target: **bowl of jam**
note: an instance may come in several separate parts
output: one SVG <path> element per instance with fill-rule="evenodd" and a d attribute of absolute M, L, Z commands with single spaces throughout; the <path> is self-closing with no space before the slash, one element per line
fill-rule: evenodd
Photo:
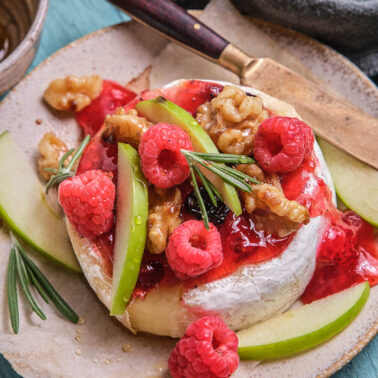
<path fill-rule="evenodd" d="M 38 46 L 41 33 L 47 12 L 49 0 L 0 0 L 0 94 L 5 92 L 18 82 L 25 73 L 30 65 L 35 55 Z"/>

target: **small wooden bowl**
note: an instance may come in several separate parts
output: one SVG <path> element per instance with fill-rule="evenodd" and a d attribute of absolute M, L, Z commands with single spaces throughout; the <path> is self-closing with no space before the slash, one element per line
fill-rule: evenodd
<path fill-rule="evenodd" d="M 4 93 L 20 80 L 30 65 L 35 55 L 38 46 L 41 33 L 47 12 L 49 0 L 3 0 L 0 5 L 0 28 L 3 36 L 1 46 L 3 54 L 6 57 L 0 61 L 0 94 Z"/>

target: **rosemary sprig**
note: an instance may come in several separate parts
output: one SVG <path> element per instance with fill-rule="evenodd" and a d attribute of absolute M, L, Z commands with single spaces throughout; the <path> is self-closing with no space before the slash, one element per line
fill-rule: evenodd
<path fill-rule="evenodd" d="M 191 176 L 194 188 L 194 191 L 200 208 L 202 215 L 203 221 L 207 230 L 209 229 L 209 221 L 208 216 L 204 202 L 202 197 L 200 193 L 199 187 L 197 182 L 193 168 L 191 165 L 190 170 Z"/>
<path fill-rule="evenodd" d="M 47 304 L 51 303 L 50 302 L 50 301 L 47 294 L 35 276 L 29 265 L 26 265 L 26 268 L 31 281 L 40 295 Z"/>
<path fill-rule="evenodd" d="M 181 150 L 181 152 L 185 157 L 189 166 L 195 194 L 198 202 L 206 229 L 209 229 L 209 222 L 206 208 L 197 183 L 196 175 L 198 176 L 206 190 L 214 206 L 217 206 L 216 196 L 223 201 L 221 195 L 215 187 L 206 177 L 202 172 L 198 165 L 200 165 L 217 175 L 224 181 L 233 186 L 239 189 L 250 193 L 252 190 L 250 183 L 261 184 L 258 180 L 224 164 L 250 164 L 256 162 L 253 158 L 243 155 L 239 155 L 215 153 L 201 153 L 185 150 Z"/>
<path fill-rule="evenodd" d="M 206 178 L 198 167 L 199 166 L 193 165 L 194 172 L 198 175 L 204 186 L 208 194 L 211 201 L 216 208 L 218 206 L 217 201 L 215 196 L 218 195 L 214 192 L 213 192 L 215 188 L 210 181 Z"/>
<path fill-rule="evenodd" d="M 68 178 L 74 176 L 76 172 L 77 167 L 76 163 L 81 156 L 90 139 L 90 135 L 86 135 L 85 137 L 77 149 L 78 150 L 71 149 L 65 153 L 62 157 L 59 162 L 58 169 L 45 168 L 46 171 L 54 173 L 55 174 L 51 177 L 46 186 L 46 192 L 47 194 L 51 186 L 56 185 Z M 72 156 L 71 160 L 65 168 L 65 162 L 71 154 Z"/>
<path fill-rule="evenodd" d="M 11 241 L 11 248 L 7 276 L 7 290 L 8 304 L 12 328 L 14 333 L 18 333 L 19 327 L 19 315 L 17 289 L 17 278 L 18 278 L 22 291 L 32 309 L 41 319 L 45 320 L 46 316 L 35 300 L 32 293 L 31 286 L 34 286 L 36 290 L 47 304 L 51 301 L 62 315 L 73 323 L 78 323 L 79 317 L 57 292 L 41 271 L 32 261 L 27 255 L 25 251 L 12 232 L 10 233 Z"/>
<path fill-rule="evenodd" d="M 76 323 L 79 321 L 79 317 L 74 311 L 67 303 L 59 294 L 38 267 L 34 263 L 26 254 L 26 253 L 23 249 L 19 249 L 25 261 L 33 272 L 38 280 L 57 309 L 65 318 L 74 323 Z"/>
<path fill-rule="evenodd" d="M 32 309 L 42 320 L 46 320 L 46 316 L 35 301 L 31 293 L 29 283 L 29 278 L 27 274 L 24 262 L 21 257 L 17 248 L 15 253 L 16 259 L 16 265 L 17 275 L 23 292 L 29 304 Z"/>
<path fill-rule="evenodd" d="M 252 182 L 256 184 L 260 184 L 260 181 L 244 173 L 230 167 L 226 166 L 222 166 L 222 170 L 223 170 L 231 175 L 236 178 L 241 178 L 242 180 L 246 180 Z"/>
<path fill-rule="evenodd" d="M 15 248 L 12 246 L 10 253 L 7 275 L 7 290 L 8 306 L 10 315 L 11 323 L 13 331 L 17 334 L 19 329 L 19 311 L 18 306 L 17 285 L 17 281 Z"/>
<path fill-rule="evenodd" d="M 190 151 L 186 151 L 186 152 L 204 160 L 210 161 L 227 163 L 234 164 L 250 164 L 255 163 L 255 160 L 251 157 L 250 157 L 243 155 L 228 154 L 218 153 L 202 153 Z"/>

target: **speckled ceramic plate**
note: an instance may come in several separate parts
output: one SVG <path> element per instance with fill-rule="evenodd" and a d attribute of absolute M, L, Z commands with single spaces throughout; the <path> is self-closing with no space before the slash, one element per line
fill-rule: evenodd
<path fill-rule="evenodd" d="M 1 306 L 0 339 L 1 351 L 19 373 L 25 376 L 82 376 L 141 377 L 166 375 L 166 361 L 170 350 L 174 344 L 174 340 L 150 338 L 146 336 L 134 337 L 109 317 L 106 310 L 97 299 L 83 278 L 65 271 L 39 259 L 43 269 L 54 284 L 86 321 L 84 325 L 74 325 L 59 319 L 50 308 L 44 308 L 50 321 L 42 322 L 25 311 L 21 311 L 21 330 L 19 335 L 12 336 L 8 320 L 3 283 L 0 283 L 0 300 Z M 81 75 L 97 73 L 106 78 L 125 83 L 142 71 L 163 48 L 167 42 L 152 32 L 134 23 L 127 23 L 101 30 L 77 41 L 56 53 L 33 71 L 6 97 L 0 106 L 0 130 L 9 129 L 26 152 L 34 167 L 38 141 L 47 130 L 52 130 L 65 140 L 69 146 L 78 142 L 79 131 L 73 119 L 69 116 L 51 112 L 41 101 L 43 91 L 52 79 L 70 74 Z M 253 362 L 242 362 L 234 377 L 305 377 L 328 376 L 340 368 L 352 358 L 370 341 L 377 331 L 378 307 L 378 287 L 373 287 L 367 304 L 355 321 L 344 331 L 326 343 L 309 351 L 287 359 L 264 363 L 252 370 Z M 332 50 L 302 35 L 263 23 L 262 27 L 314 72 L 342 93 L 352 102 L 378 117 L 378 90 L 356 67 Z M 0 277 L 5 277 L 9 246 L 8 238 L 4 230 L 0 230 Z M 131 348 L 129 354 L 122 351 L 123 344 L 130 344 Z"/>

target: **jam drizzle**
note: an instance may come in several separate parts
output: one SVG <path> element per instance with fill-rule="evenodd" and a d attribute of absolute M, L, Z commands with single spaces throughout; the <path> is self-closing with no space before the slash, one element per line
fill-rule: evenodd
<path fill-rule="evenodd" d="M 90 103 L 87 107 L 76 113 L 76 119 L 78 123 L 83 130 L 84 135 L 94 136 L 103 124 L 106 115 L 114 113 L 117 107 L 123 106 L 127 104 L 137 96 L 134 92 L 126 88 L 115 82 L 107 80 L 104 80 L 102 90 L 99 96 Z"/>

